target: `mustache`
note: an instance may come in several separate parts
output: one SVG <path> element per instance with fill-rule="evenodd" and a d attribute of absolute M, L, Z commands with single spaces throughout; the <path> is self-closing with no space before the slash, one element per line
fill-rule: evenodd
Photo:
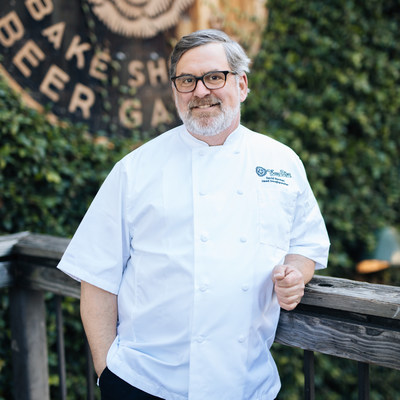
<path fill-rule="evenodd" d="M 190 109 L 203 106 L 220 105 L 222 103 L 221 100 L 220 100 L 214 96 L 207 96 L 207 97 L 200 99 L 194 99 L 188 103 L 188 105 L 189 109 Z"/>

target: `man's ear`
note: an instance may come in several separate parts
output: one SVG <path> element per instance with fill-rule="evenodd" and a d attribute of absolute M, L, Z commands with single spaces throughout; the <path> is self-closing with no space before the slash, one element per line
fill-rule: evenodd
<path fill-rule="evenodd" d="M 242 102 L 247 98 L 248 92 L 248 81 L 246 73 L 242 73 L 244 74 L 239 77 L 240 101 Z"/>

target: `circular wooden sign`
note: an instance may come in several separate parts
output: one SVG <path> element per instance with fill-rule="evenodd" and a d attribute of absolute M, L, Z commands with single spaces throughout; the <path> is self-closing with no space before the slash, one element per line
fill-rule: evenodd
<path fill-rule="evenodd" d="M 173 37 L 171 30 L 177 23 L 181 14 L 194 0 L 27 0 L 23 2 L 15 0 L 1 3 L 0 8 L 0 33 L 1 63 L 3 74 L 37 105 L 48 107 L 49 111 L 59 118 L 88 124 L 90 131 L 109 135 L 130 135 L 134 129 L 154 136 L 160 131 L 177 124 L 178 120 L 174 106 L 168 74 L 168 57 L 171 49 L 169 44 Z"/>

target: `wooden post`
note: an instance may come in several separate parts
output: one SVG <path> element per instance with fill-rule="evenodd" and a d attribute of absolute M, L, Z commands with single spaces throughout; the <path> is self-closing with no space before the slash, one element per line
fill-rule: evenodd
<path fill-rule="evenodd" d="M 15 400 L 49 400 L 48 371 L 48 354 L 47 349 L 44 296 L 42 292 L 18 287 L 14 287 L 10 289 L 10 297 L 12 352 L 14 387 L 14 396 Z"/>

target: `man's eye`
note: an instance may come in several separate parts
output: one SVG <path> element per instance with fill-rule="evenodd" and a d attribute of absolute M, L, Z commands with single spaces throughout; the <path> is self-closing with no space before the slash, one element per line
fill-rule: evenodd
<path fill-rule="evenodd" d="M 217 81 L 223 79 L 221 75 L 222 74 L 212 74 L 207 76 L 208 80 L 216 82 L 214 81 Z"/>
<path fill-rule="evenodd" d="M 186 85 L 192 84 L 194 80 L 193 77 L 184 77 L 186 78 L 181 78 L 181 84 Z"/>

